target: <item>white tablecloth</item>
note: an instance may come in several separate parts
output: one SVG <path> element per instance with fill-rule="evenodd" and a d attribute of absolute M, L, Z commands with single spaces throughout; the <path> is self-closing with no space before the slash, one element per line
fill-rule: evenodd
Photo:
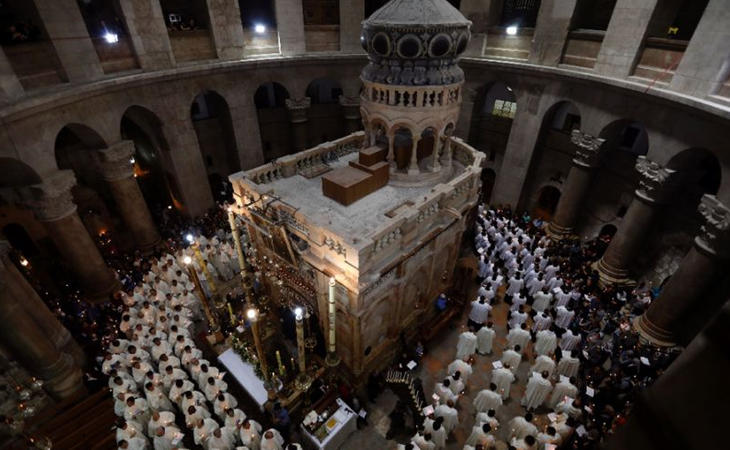
<path fill-rule="evenodd" d="M 266 402 L 268 398 L 267 392 L 261 379 L 256 376 L 253 365 L 243 361 L 239 355 L 232 349 L 229 349 L 218 356 L 218 360 L 225 366 L 227 370 L 249 394 L 255 401 L 263 412 L 263 406 Z"/>
<path fill-rule="evenodd" d="M 338 421 L 337 425 L 333 428 L 323 441 L 319 442 L 317 438 L 312 435 L 302 426 L 302 430 L 306 438 L 315 448 L 323 450 L 337 450 L 344 442 L 350 434 L 356 430 L 356 421 L 357 415 L 345 402 L 338 398 L 337 401 L 339 408 L 333 415 Z"/>

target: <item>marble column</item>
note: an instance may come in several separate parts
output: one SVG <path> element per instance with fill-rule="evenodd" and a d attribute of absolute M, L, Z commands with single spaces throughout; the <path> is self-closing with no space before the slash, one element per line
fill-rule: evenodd
<path fill-rule="evenodd" d="M 364 0 L 339 0 L 340 30 L 340 51 L 344 53 L 364 53 L 360 42 L 360 32 L 365 10 L 364 5 Z"/>
<path fill-rule="evenodd" d="M 151 250 L 160 243 L 161 239 L 137 182 L 133 175 L 133 166 L 130 160 L 135 153 L 134 141 L 125 140 L 97 152 L 100 172 L 107 184 L 119 210 L 121 216 L 132 235 L 138 248 L 144 251 Z"/>
<path fill-rule="evenodd" d="M 60 400 L 71 398 L 84 391 L 81 369 L 74 363 L 74 358 L 69 354 L 59 351 L 44 332 L 29 314 L 23 304 L 27 300 L 23 297 L 15 297 L 11 295 L 17 291 L 11 288 L 13 274 L 8 274 L 4 262 L 0 267 L 0 322 L 4 325 L 0 326 L 0 342 L 29 372 L 45 381 L 45 388 L 55 399 Z"/>
<path fill-rule="evenodd" d="M 15 73 L 14 70 L 3 49 L 0 47 L 0 105 L 5 105 L 11 103 L 24 95 L 24 90 Z"/>
<path fill-rule="evenodd" d="M 417 156 L 418 144 L 420 141 L 420 136 L 412 136 L 412 148 L 410 156 L 410 163 L 407 170 L 408 175 L 415 175 L 420 173 L 420 169 L 419 169 Z"/>
<path fill-rule="evenodd" d="M 441 136 L 435 133 L 433 137 L 434 138 L 432 154 L 432 161 L 433 159 L 432 170 L 434 172 L 439 172 L 441 169 L 440 158 Z"/>
<path fill-rule="evenodd" d="M 34 0 L 40 18 L 50 39 L 67 77 L 70 82 L 88 82 L 102 77 L 104 73 L 76 0 Z"/>
<path fill-rule="evenodd" d="M 702 198 L 698 208 L 704 219 L 700 232 L 695 238 L 693 246 L 684 258 L 676 272 L 670 278 L 659 295 L 651 304 L 648 310 L 635 321 L 635 327 L 644 338 L 655 345 L 666 346 L 676 345 L 681 339 L 682 328 L 686 318 L 699 308 L 708 308 L 719 309 L 721 304 L 708 305 L 703 295 L 711 288 L 713 284 L 726 275 L 724 264 L 730 256 L 730 210 L 712 195 L 706 194 Z"/>
<path fill-rule="evenodd" d="M 60 170 L 45 178 L 43 183 L 30 186 L 28 203 L 38 220 L 42 222 L 69 269 L 73 272 L 80 283 L 86 296 L 93 300 L 106 300 L 111 293 L 118 288 L 119 283 L 112 270 L 107 267 L 96 245 L 76 212 L 77 208 L 72 199 L 71 188 L 77 183 L 71 170 Z"/>
<path fill-rule="evenodd" d="M 303 8 L 301 0 L 274 0 L 278 35 L 279 35 L 280 49 L 281 54 L 286 56 L 305 53 L 306 49 L 305 44 L 305 38 L 303 12 Z"/>
<path fill-rule="evenodd" d="M 311 105 L 311 99 L 307 96 L 300 99 L 286 99 L 286 105 L 291 125 L 292 139 L 291 145 L 293 152 L 299 152 L 308 148 L 308 112 Z"/>
<path fill-rule="evenodd" d="M 571 134 L 571 141 L 577 147 L 572 166 L 569 171 L 560 200 L 557 206 L 555 216 L 548 226 L 548 232 L 552 237 L 559 239 L 574 233 L 577 220 L 590 186 L 594 170 L 600 159 L 604 139 L 595 137 L 574 129 Z"/>
<path fill-rule="evenodd" d="M 452 151 L 452 145 L 450 136 L 444 137 L 443 148 L 444 148 L 443 155 L 441 163 L 442 166 L 447 168 L 451 167 L 453 158 Z"/>
<path fill-rule="evenodd" d="M 643 156 L 639 156 L 635 167 L 640 175 L 639 187 L 635 191 L 635 195 L 615 235 L 611 241 L 604 255 L 596 265 L 602 284 L 626 284 L 630 282 L 628 278 L 630 266 L 640 251 L 660 206 L 667 200 L 668 194 L 673 186 L 676 172 L 670 169 L 665 168 Z"/>
<path fill-rule="evenodd" d="M 159 0 L 120 0 L 120 6 L 131 38 L 135 53 L 142 69 L 146 71 L 168 69 L 175 66 L 175 61 Z"/>
<path fill-rule="evenodd" d="M 360 112 L 360 101 L 359 97 L 350 97 L 342 95 L 339 98 L 339 103 L 342 109 L 345 125 L 345 134 L 348 135 L 358 131 L 361 129 L 362 120 Z"/>
<path fill-rule="evenodd" d="M 61 324 L 35 290 L 10 259 L 8 253 L 12 247 L 7 241 L 0 241 L 0 268 L 7 283 L 6 288 L 10 297 L 16 299 L 23 299 L 21 303 L 27 314 L 31 316 L 37 326 L 58 351 L 66 352 L 73 357 L 76 365 L 83 367 L 86 363 L 86 356 L 67 328 Z"/>
<path fill-rule="evenodd" d="M 206 0 L 213 41 L 215 46 L 218 59 L 227 60 L 235 60 L 242 59 L 244 55 L 244 36 L 238 0 Z"/>
<path fill-rule="evenodd" d="M 577 2 L 577 0 L 542 0 L 537 19 L 529 56 L 527 63 L 551 66 L 557 66 L 560 62 Z"/>

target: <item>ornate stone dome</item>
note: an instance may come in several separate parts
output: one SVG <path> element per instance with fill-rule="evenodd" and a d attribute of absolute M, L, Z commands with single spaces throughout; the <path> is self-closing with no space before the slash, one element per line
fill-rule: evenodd
<path fill-rule="evenodd" d="M 463 81 L 463 72 L 457 65 L 458 57 L 466 49 L 470 36 L 471 23 L 455 8 L 445 0 L 393 0 L 378 10 L 363 22 L 361 41 L 363 48 L 368 52 L 370 62 L 362 71 L 363 79 L 377 83 L 395 85 L 440 85 L 457 83 Z"/>

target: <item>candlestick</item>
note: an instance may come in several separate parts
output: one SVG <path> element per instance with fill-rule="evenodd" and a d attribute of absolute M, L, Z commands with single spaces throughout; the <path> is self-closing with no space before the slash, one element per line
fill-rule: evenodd
<path fill-rule="evenodd" d="M 336 281 L 334 277 L 330 277 L 328 291 L 328 307 L 329 329 L 329 350 L 325 360 L 328 366 L 333 367 L 338 366 L 340 359 L 336 351 L 336 314 L 335 291 Z"/>
<path fill-rule="evenodd" d="M 183 260 L 184 264 L 187 266 L 190 277 L 192 280 L 194 285 L 199 292 L 200 296 L 201 303 L 203 310 L 211 328 L 215 331 L 219 329 L 217 322 L 212 314 L 208 305 L 208 301 L 207 296 L 200 283 L 197 273 L 191 263 L 192 261 L 190 257 L 186 256 Z"/>
<path fill-rule="evenodd" d="M 234 240 L 235 247 L 236 249 L 239 262 L 240 272 L 242 280 L 244 291 L 246 291 L 247 287 L 245 282 L 246 264 L 240 238 L 240 233 L 237 226 L 236 226 L 234 213 L 230 206 L 227 210 L 229 223 Z"/>
<path fill-rule="evenodd" d="M 279 350 L 276 350 L 276 357 L 278 365 L 278 369 L 280 376 L 284 377 L 285 375 L 285 368 L 283 364 L 282 363 L 280 352 Z"/>
<path fill-rule="evenodd" d="M 236 319 L 233 311 L 232 306 L 230 302 L 226 302 L 229 314 L 231 325 L 235 325 L 236 323 Z"/>
<path fill-rule="evenodd" d="M 303 312 L 301 308 L 296 308 L 295 313 L 298 358 L 299 362 L 299 373 L 295 381 L 296 388 L 303 391 L 307 390 L 311 385 L 312 379 L 306 372 L 306 368 L 304 336 L 303 316 Z"/>

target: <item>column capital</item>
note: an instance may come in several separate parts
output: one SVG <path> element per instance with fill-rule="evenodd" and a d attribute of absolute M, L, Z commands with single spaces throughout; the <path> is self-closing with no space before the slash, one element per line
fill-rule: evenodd
<path fill-rule="evenodd" d="M 107 181 L 115 181 L 133 177 L 133 164 L 129 161 L 135 153 L 135 146 L 133 140 L 123 140 L 105 149 L 97 150 L 97 163 L 103 178 Z"/>
<path fill-rule="evenodd" d="M 666 168 L 655 162 L 650 160 L 644 156 L 638 156 L 635 167 L 640 176 L 639 185 L 635 192 L 639 198 L 650 203 L 661 203 L 666 200 L 669 194 L 676 183 L 676 171 Z"/>
<path fill-rule="evenodd" d="M 307 116 L 308 110 L 311 106 L 311 97 L 304 97 L 297 99 L 286 99 L 285 101 L 286 107 L 288 111 L 290 120 L 293 123 L 302 123 L 308 121 L 308 117 Z"/>
<path fill-rule="evenodd" d="M 76 211 L 77 207 L 73 201 L 71 190 L 76 184 L 76 180 L 75 176 L 71 170 L 59 170 L 44 178 L 42 183 L 30 186 L 27 191 L 28 195 L 25 202 L 33 211 L 38 220 L 44 222 L 56 221 L 72 214 Z"/>
<path fill-rule="evenodd" d="M 695 237 L 695 242 L 701 249 L 710 254 L 722 257 L 730 257 L 730 209 L 722 203 L 714 196 L 714 195 L 704 194 L 698 206 L 698 210 L 704 219 L 704 223 L 701 225 L 699 235 Z"/>
<path fill-rule="evenodd" d="M 573 160 L 573 162 L 577 165 L 589 168 L 595 167 L 597 166 L 603 150 L 602 146 L 605 140 L 585 133 L 578 129 L 574 129 L 571 133 L 571 142 L 578 147 L 577 148 Z"/>

